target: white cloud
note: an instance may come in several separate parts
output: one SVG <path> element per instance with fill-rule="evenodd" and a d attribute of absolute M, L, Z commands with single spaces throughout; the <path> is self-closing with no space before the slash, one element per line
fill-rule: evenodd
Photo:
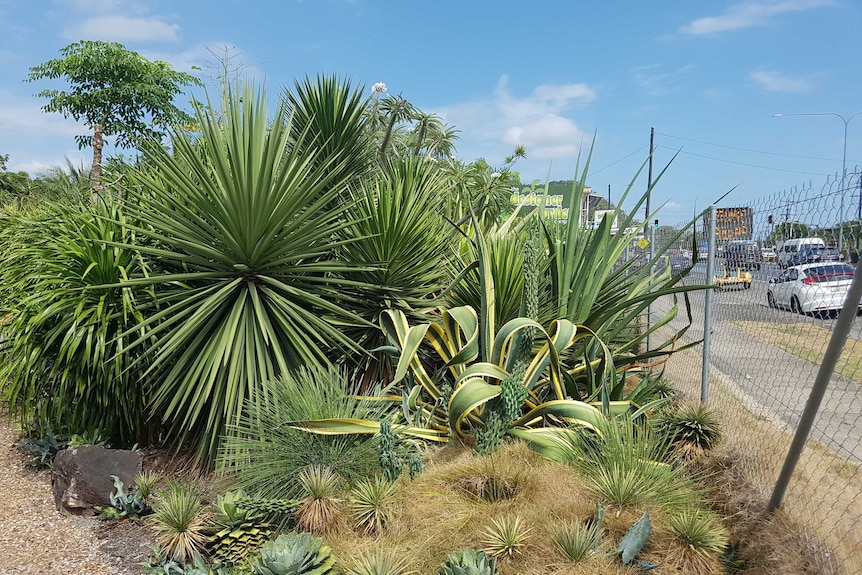
<path fill-rule="evenodd" d="M 696 19 L 687 25 L 680 28 L 682 33 L 694 35 L 704 35 L 713 34 L 769 24 L 770 19 L 781 14 L 804 11 L 832 5 L 834 0 L 786 0 L 778 2 L 750 2 L 731 6 L 724 14 Z"/>
<path fill-rule="evenodd" d="M 132 17 L 120 15 L 106 15 L 92 18 L 67 26 L 63 31 L 63 36 L 70 40 L 98 40 L 122 42 L 163 41 L 176 41 L 178 38 L 177 34 L 180 28 L 179 24 L 171 24 L 158 17 Z"/>
<path fill-rule="evenodd" d="M 98 14 L 103 14 L 120 13 L 128 15 L 142 15 L 147 12 L 149 2 L 141 0 L 55 0 L 55 4 L 63 8 L 77 13 L 89 15 Z"/>
<path fill-rule="evenodd" d="M 633 79 L 649 96 L 661 96 L 676 91 L 679 86 L 679 79 L 687 75 L 696 68 L 692 65 L 688 65 L 669 71 L 663 71 L 660 65 L 654 64 L 636 67 L 633 71 Z"/>
<path fill-rule="evenodd" d="M 750 73 L 750 78 L 756 82 L 761 87 L 769 91 L 788 92 L 803 92 L 809 90 L 810 86 L 809 82 L 803 79 L 784 76 L 777 72 L 771 71 L 754 71 Z"/>
<path fill-rule="evenodd" d="M 446 122 L 469 134 L 479 148 L 470 150 L 469 157 L 486 156 L 492 161 L 507 154 L 517 145 L 525 145 L 530 158 L 550 158 L 571 157 L 576 155 L 582 141 L 591 137 L 584 133 L 565 113 L 569 109 L 587 104 L 595 100 L 598 94 L 586 84 L 545 84 L 537 86 L 529 96 L 521 98 L 512 95 L 508 88 L 508 76 L 502 76 L 498 84 L 495 93 L 487 99 L 456 105 L 437 111 Z"/>
<path fill-rule="evenodd" d="M 21 134 L 17 137 L 28 135 L 43 135 L 73 137 L 77 135 L 86 133 L 87 129 L 70 119 L 65 119 L 59 114 L 42 112 L 40 104 L 44 102 L 32 100 L 26 101 L 15 100 L 9 93 L 0 92 L 0 97 L 4 99 L 4 104 L 0 108 L 0 132 L 12 142 L 16 139 L 15 134 Z"/>

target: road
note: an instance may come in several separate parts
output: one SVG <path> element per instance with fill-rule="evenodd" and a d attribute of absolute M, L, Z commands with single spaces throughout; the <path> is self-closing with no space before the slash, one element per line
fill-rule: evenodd
<path fill-rule="evenodd" d="M 777 332 L 779 327 L 787 345 L 792 345 L 804 336 L 794 334 L 794 326 L 813 325 L 831 331 L 836 319 L 801 315 L 788 311 L 769 308 L 766 302 L 767 279 L 781 272 L 777 265 L 753 272 L 752 288 L 717 291 L 713 293 L 713 327 L 710 358 L 712 369 L 731 381 L 749 403 L 753 403 L 772 420 L 790 430 L 795 429 L 817 373 L 818 365 L 750 336 L 741 326 L 746 322 L 774 324 Z M 862 385 L 845 377 L 833 375 L 811 436 L 843 456 L 862 462 Z M 686 337 L 690 341 L 703 339 L 705 292 L 698 292 L 691 296 L 693 320 Z M 705 265 L 696 267 L 685 279 L 686 283 L 706 284 Z M 654 317 L 671 308 L 672 300 L 666 297 L 653 306 Z M 862 339 L 862 317 L 856 316 L 850 338 Z M 670 326 L 678 329 L 685 324 L 685 319 L 677 318 Z M 862 379 L 862 366 L 856 366 L 856 378 Z"/>

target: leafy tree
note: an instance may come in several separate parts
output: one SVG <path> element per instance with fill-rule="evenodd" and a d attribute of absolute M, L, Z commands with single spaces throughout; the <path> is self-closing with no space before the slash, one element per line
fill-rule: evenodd
<path fill-rule="evenodd" d="M 776 245 L 779 243 L 791 238 L 798 238 L 809 237 L 811 234 L 811 229 L 807 225 L 800 222 L 792 222 L 788 221 L 775 225 L 774 230 L 769 235 L 764 242 L 765 245 Z"/>
<path fill-rule="evenodd" d="M 30 180 L 29 175 L 25 172 L 8 172 L 6 167 L 9 159 L 9 155 L 0 155 L 0 195 L 5 203 L 11 197 L 16 197 L 26 192 L 29 186 Z"/>
<path fill-rule="evenodd" d="M 93 146 L 92 188 L 99 189 L 101 185 L 103 136 L 116 136 L 116 145 L 122 148 L 133 147 L 142 139 L 160 140 L 164 134 L 161 129 L 173 123 L 184 123 L 190 118 L 173 105 L 173 100 L 182 90 L 182 86 L 201 84 L 194 76 L 172 70 L 170 64 L 160 61 L 151 61 L 117 43 L 96 41 L 84 41 L 71 44 L 60 51 L 64 58 L 53 59 L 31 68 L 27 81 L 64 78 L 71 84 L 71 90 L 46 89 L 36 95 L 49 100 L 42 108 L 44 112 L 57 112 L 83 122 L 93 131 L 92 135 L 75 136 L 80 148 Z"/>

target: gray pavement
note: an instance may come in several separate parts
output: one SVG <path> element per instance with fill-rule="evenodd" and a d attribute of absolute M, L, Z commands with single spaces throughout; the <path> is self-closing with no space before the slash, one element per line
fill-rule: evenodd
<path fill-rule="evenodd" d="M 772 276 L 767 273 L 755 275 L 751 289 L 716 291 L 713 296 L 713 328 L 710 360 L 711 374 L 730 387 L 749 409 L 791 432 L 795 430 L 820 366 L 750 336 L 735 322 L 751 321 L 790 325 L 788 340 L 793 342 L 792 327 L 806 323 L 831 330 L 836 320 L 812 317 L 769 308 L 766 304 L 766 278 Z M 810 436 L 843 457 L 862 462 L 862 385 L 841 376 L 833 375 Z M 703 338 L 705 296 L 701 291 L 691 297 L 693 324 L 684 338 L 689 342 Z M 658 313 L 669 310 L 673 301 L 665 297 L 653 306 L 654 318 Z M 857 317 L 851 336 L 861 340 L 862 318 Z M 706 275 L 695 270 L 686 283 L 703 283 Z M 679 317 L 669 326 L 677 330 L 685 324 L 685 320 Z M 680 316 L 685 313 L 681 303 Z"/>

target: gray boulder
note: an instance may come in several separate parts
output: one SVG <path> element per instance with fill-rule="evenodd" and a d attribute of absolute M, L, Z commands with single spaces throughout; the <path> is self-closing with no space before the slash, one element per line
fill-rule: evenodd
<path fill-rule="evenodd" d="M 98 446 L 80 446 L 59 451 L 54 460 L 52 478 L 54 499 L 57 510 L 64 514 L 80 515 L 93 513 L 93 506 L 107 507 L 111 505 L 110 496 L 115 490 L 111 475 L 119 476 L 127 490 L 132 486 L 134 477 L 142 471 L 142 454 L 126 450 L 109 449 Z"/>

